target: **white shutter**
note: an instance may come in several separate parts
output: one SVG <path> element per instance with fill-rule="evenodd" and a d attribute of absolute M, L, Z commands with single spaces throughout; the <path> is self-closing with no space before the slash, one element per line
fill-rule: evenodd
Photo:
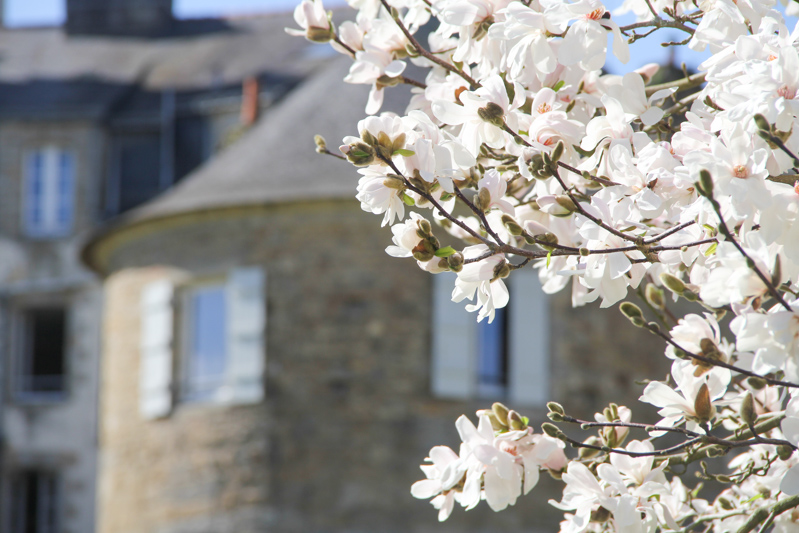
<path fill-rule="evenodd" d="M 510 277 L 509 330 L 509 400 L 511 406 L 530 406 L 543 407 L 549 398 L 550 363 L 549 358 L 549 297 L 542 291 L 537 270 L 528 267 L 512 273 Z"/>
<path fill-rule="evenodd" d="M 265 276 L 262 268 L 242 268 L 231 271 L 228 280 L 227 291 L 228 355 L 225 384 L 220 401 L 232 403 L 258 403 L 264 398 L 264 375 L 266 358 L 265 343 L 266 312 L 265 307 Z"/>
<path fill-rule="evenodd" d="M 140 392 L 139 399 L 140 413 L 146 419 L 160 418 L 169 414 L 172 406 L 172 377 L 173 361 L 172 352 L 173 330 L 173 311 L 172 302 L 174 291 L 174 284 L 166 279 L 147 284 L 143 289 L 141 297 L 140 373 L 139 378 Z"/>
<path fill-rule="evenodd" d="M 448 273 L 433 275 L 433 303 L 431 388 L 433 395 L 441 398 L 462 399 L 473 397 L 476 391 L 476 314 L 466 312 L 465 307 L 466 302 L 455 303 L 450 300 L 454 286 L 455 276 Z"/>

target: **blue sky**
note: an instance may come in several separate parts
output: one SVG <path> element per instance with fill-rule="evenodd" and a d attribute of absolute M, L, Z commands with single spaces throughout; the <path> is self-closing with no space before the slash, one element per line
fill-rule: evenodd
<path fill-rule="evenodd" d="M 252 14 L 273 11 L 290 11 L 300 0 L 174 0 L 174 6 L 177 16 L 186 18 L 215 16 Z M 13 26 L 52 25 L 61 23 L 65 16 L 65 8 L 66 0 L 5 0 L 5 14 L 6 24 Z"/>
<path fill-rule="evenodd" d="M 679 64 L 685 61 L 690 68 L 695 69 L 708 55 L 693 53 L 685 47 L 661 48 L 658 41 L 680 40 L 685 37 L 677 30 L 660 30 L 647 39 L 641 40 L 634 44 L 631 53 L 632 60 L 626 66 L 609 56 L 607 67 L 611 72 L 622 73 L 652 62 L 663 64 L 667 62 L 672 51 L 676 52 L 675 62 Z M 253 14 L 274 11 L 288 11 L 293 9 L 300 0 L 174 0 L 174 9 L 177 16 L 183 18 L 206 17 Z M 64 20 L 66 0 L 5 0 L 5 21 L 8 26 L 52 25 L 59 24 Z M 614 18 L 621 26 L 634 21 L 632 13 L 622 17 Z M 344 4 L 345 0 L 325 0 L 326 8 Z M 620 4 L 622 0 L 606 0 L 606 5 L 612 9 Z"/>

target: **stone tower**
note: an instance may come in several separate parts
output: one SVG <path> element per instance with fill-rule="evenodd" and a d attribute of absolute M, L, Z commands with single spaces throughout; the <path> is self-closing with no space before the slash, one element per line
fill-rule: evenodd
<path fill-rule="evenodd" d="M 167 33 L 173 25 L 172 0 L 67 0 L 67 17 L 66 28 L 69 33 L 76 34 L 102 34 L 145 35 L 149 36 Z"/>

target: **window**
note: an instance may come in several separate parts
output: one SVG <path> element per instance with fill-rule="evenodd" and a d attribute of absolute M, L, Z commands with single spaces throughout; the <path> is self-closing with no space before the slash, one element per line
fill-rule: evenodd
<path fill-rule="evenodd" d="M 56 474 L 48 471 L 30 470 L 22 470 L 12 475 L 10 482 L 10 504 L 9 509 L 10 533 L 56 533 L 58 529 L 60 494 L 58 478 Z"/>
<path fill-rule="evenodd" d="M 18 400 L 58 400 L 62 398 L 66 390 L 66 312 L 64 308 L 50 307 L 25 309 L 20 314 L 19 356 L 15 384 L 15 392 Z"/>
<path fill-rule="evenodd" d="M 507 308 L 497 309 L 493 322 L 484 320 L 477 324 L 477 396 L 482 397 L 502 397 L 506 395 L 508 369 Z M 477 319 L 473 315 L 472 319 Z"/>
<path fill-rule="evenodd" d="M 265 276 L 261 268 L 239 268 L 233 270 L 222 280 L 211 282 L 197 282 L 177 286 L 173 281 L 166 279 L 153 282 L 144 287 L 141 301 L 142 319 L 141 323 L 140 412 L 147 419 L 162 418 L 170 413 L 175 398 L 185 402 L 202 402 L 226 404 L 260 403 L 264 395 L 263 377 L 265 368 Z"/>
<path fill-rule="evenodd" d="M 207 400 L 212 399 L 224 385 L 227 362 L 227 315 L 225 285 L 220 283 L 193 287 L 186 290 L 182 301 L 183 321 L 182 377 L 181 398 L 188 401 Z"/>
<path fill-rule="evenodd" d="M 66 237 L 72 230 L 73 216 L 75 169 L 75 158 L 73 153 L 56 147 L 48 147 L 30 152 L 26 156 L 24 164 L 24 192 L 23 227 L 26 235 L 38 238 Z"/>
<path fill-rule="evenodd" d="M 161 138 L 158 133 L 124 134 L 115 139 L 114 144 L 112 167 L 112 180 L 109 187 L 107 207 L 109 214 L 118 214 L 133 208 L 154 197 L 165 188 L 162 178 L 162 153 Z"/>
<path fill-rule="evenodd" d="M 483 398 L 487 400 L 507 400 L 515 406 L 544 406 L 549 394 L 548 298 L 541 290 L 536 270 L 524 269 L 515 272 L 507 282 L 511 296 L 510 305 L 498 311 L 491 325 L 485 320 L 477 323 L 475 314 L 464 310 L 465 302 L 455 303 L 450 300 L 455 278 L 453 274 L 440 274 L 433 276 L 433 322 L 431 388 L 434 395 L 442 398 L 457 399 Z"/>

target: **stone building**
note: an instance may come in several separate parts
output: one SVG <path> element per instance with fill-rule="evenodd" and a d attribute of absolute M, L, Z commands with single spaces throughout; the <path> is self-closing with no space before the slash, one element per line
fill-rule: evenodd
<path fill-rule="evenodd" d="M 512 307 L 489 328 L 448 300 L 453 280 L 421 272 L 413 263 L 385 255 L 391 236 L 374 215 L 362 212 L 353 196 L 358 174 L 346 163 L 313 153 L 313 133 L 323 133 L 334 145 L 362 117 L 366 91 L 342 85 L 348 61 L 337 60 L 318 70 L 272 108 L 247 134 L 170 190 L 110 224 L 94 236 L 83 253 L 87 264 L 104 277 L 105 305 L 100 423 L 99 530 L 104 533 L 357 532 L 545 531 L 557 528 L 558 515 L 544 503 L 557 495 L 554 482 L 545 479 L 525 504 L 497 516 L 486 507 L 455 514 L 446 524 L 438 524 L 432 507 L 409 496 L 409 486 L 422 475 L 416 468 L 433 444 L 457 444 L 454 419 L 501 399 L 542 421 L 544 401 L 558 397 L 573 412 L 587 417 L 611 400 L 633 400 L 640 392 L 631 381 L 657 366 L 659 345 L 639 336 L 617 312 L 570 308 L 568 295 L 545 298 L 531 269 L 511 278 Z"/>
<path fill-rule="evenodd" d="M 225 21 L 213 20 L 177 21 L 171 17 L 171 2 L 162 0 L 112 1 L 69 0 L 65 28 L 0 28 L 0 320 L 0 532 L 89 533 L 95 531 L 97 459 L 97 411 L 103 290 L 95 275 L 80 263 L 80 250 L 88 235 L 107 221 L 166 190 L 223 147 L 235 141 L 247 127 L 325 58 L 306 56 L 307 44 L 284 37 L 281 29 L 292 21 L 290 15 Z"/>
<path fill-rule="evenodd" d="M 312 135 L 321 132 L 334 147 L 362 116 L 366 89 L 341 83 L 348 63 L 282 31 L 294 23 L 288 14 L 223 21 L 174 21 L 165 0 L 69 0 L 65 28 L 0 30 L 0 289 L 2 369 L 2 531 L 48 533 L 453 532 L 553 530 L 559 516 L 544 503 L 558 488 L 546 479 L 521 506 L 497 516 L 484 506 L 439 524 L 429 503 L 411 499 L 408 487 L 422 475 L 417 468 L 433 444 L 457 444 L 454 419 L 501 399 L 542 422 L 544 401 L 556 398 L 578 415 L 589 416 L 612 400 L 634 401 L 640 390 L 632 380 L 653 375 L 662 347 L 634 331 L 613 311 L 571 310 L 567 294 L 548 299 L 540 292 L 532 269 L 512 278 L 513 305 L 489 329 L 449 301 L 451 282 L 384 254 L 391 234 L 353 200 L 357 174 L 345 163 L 313 153 Z"/>

